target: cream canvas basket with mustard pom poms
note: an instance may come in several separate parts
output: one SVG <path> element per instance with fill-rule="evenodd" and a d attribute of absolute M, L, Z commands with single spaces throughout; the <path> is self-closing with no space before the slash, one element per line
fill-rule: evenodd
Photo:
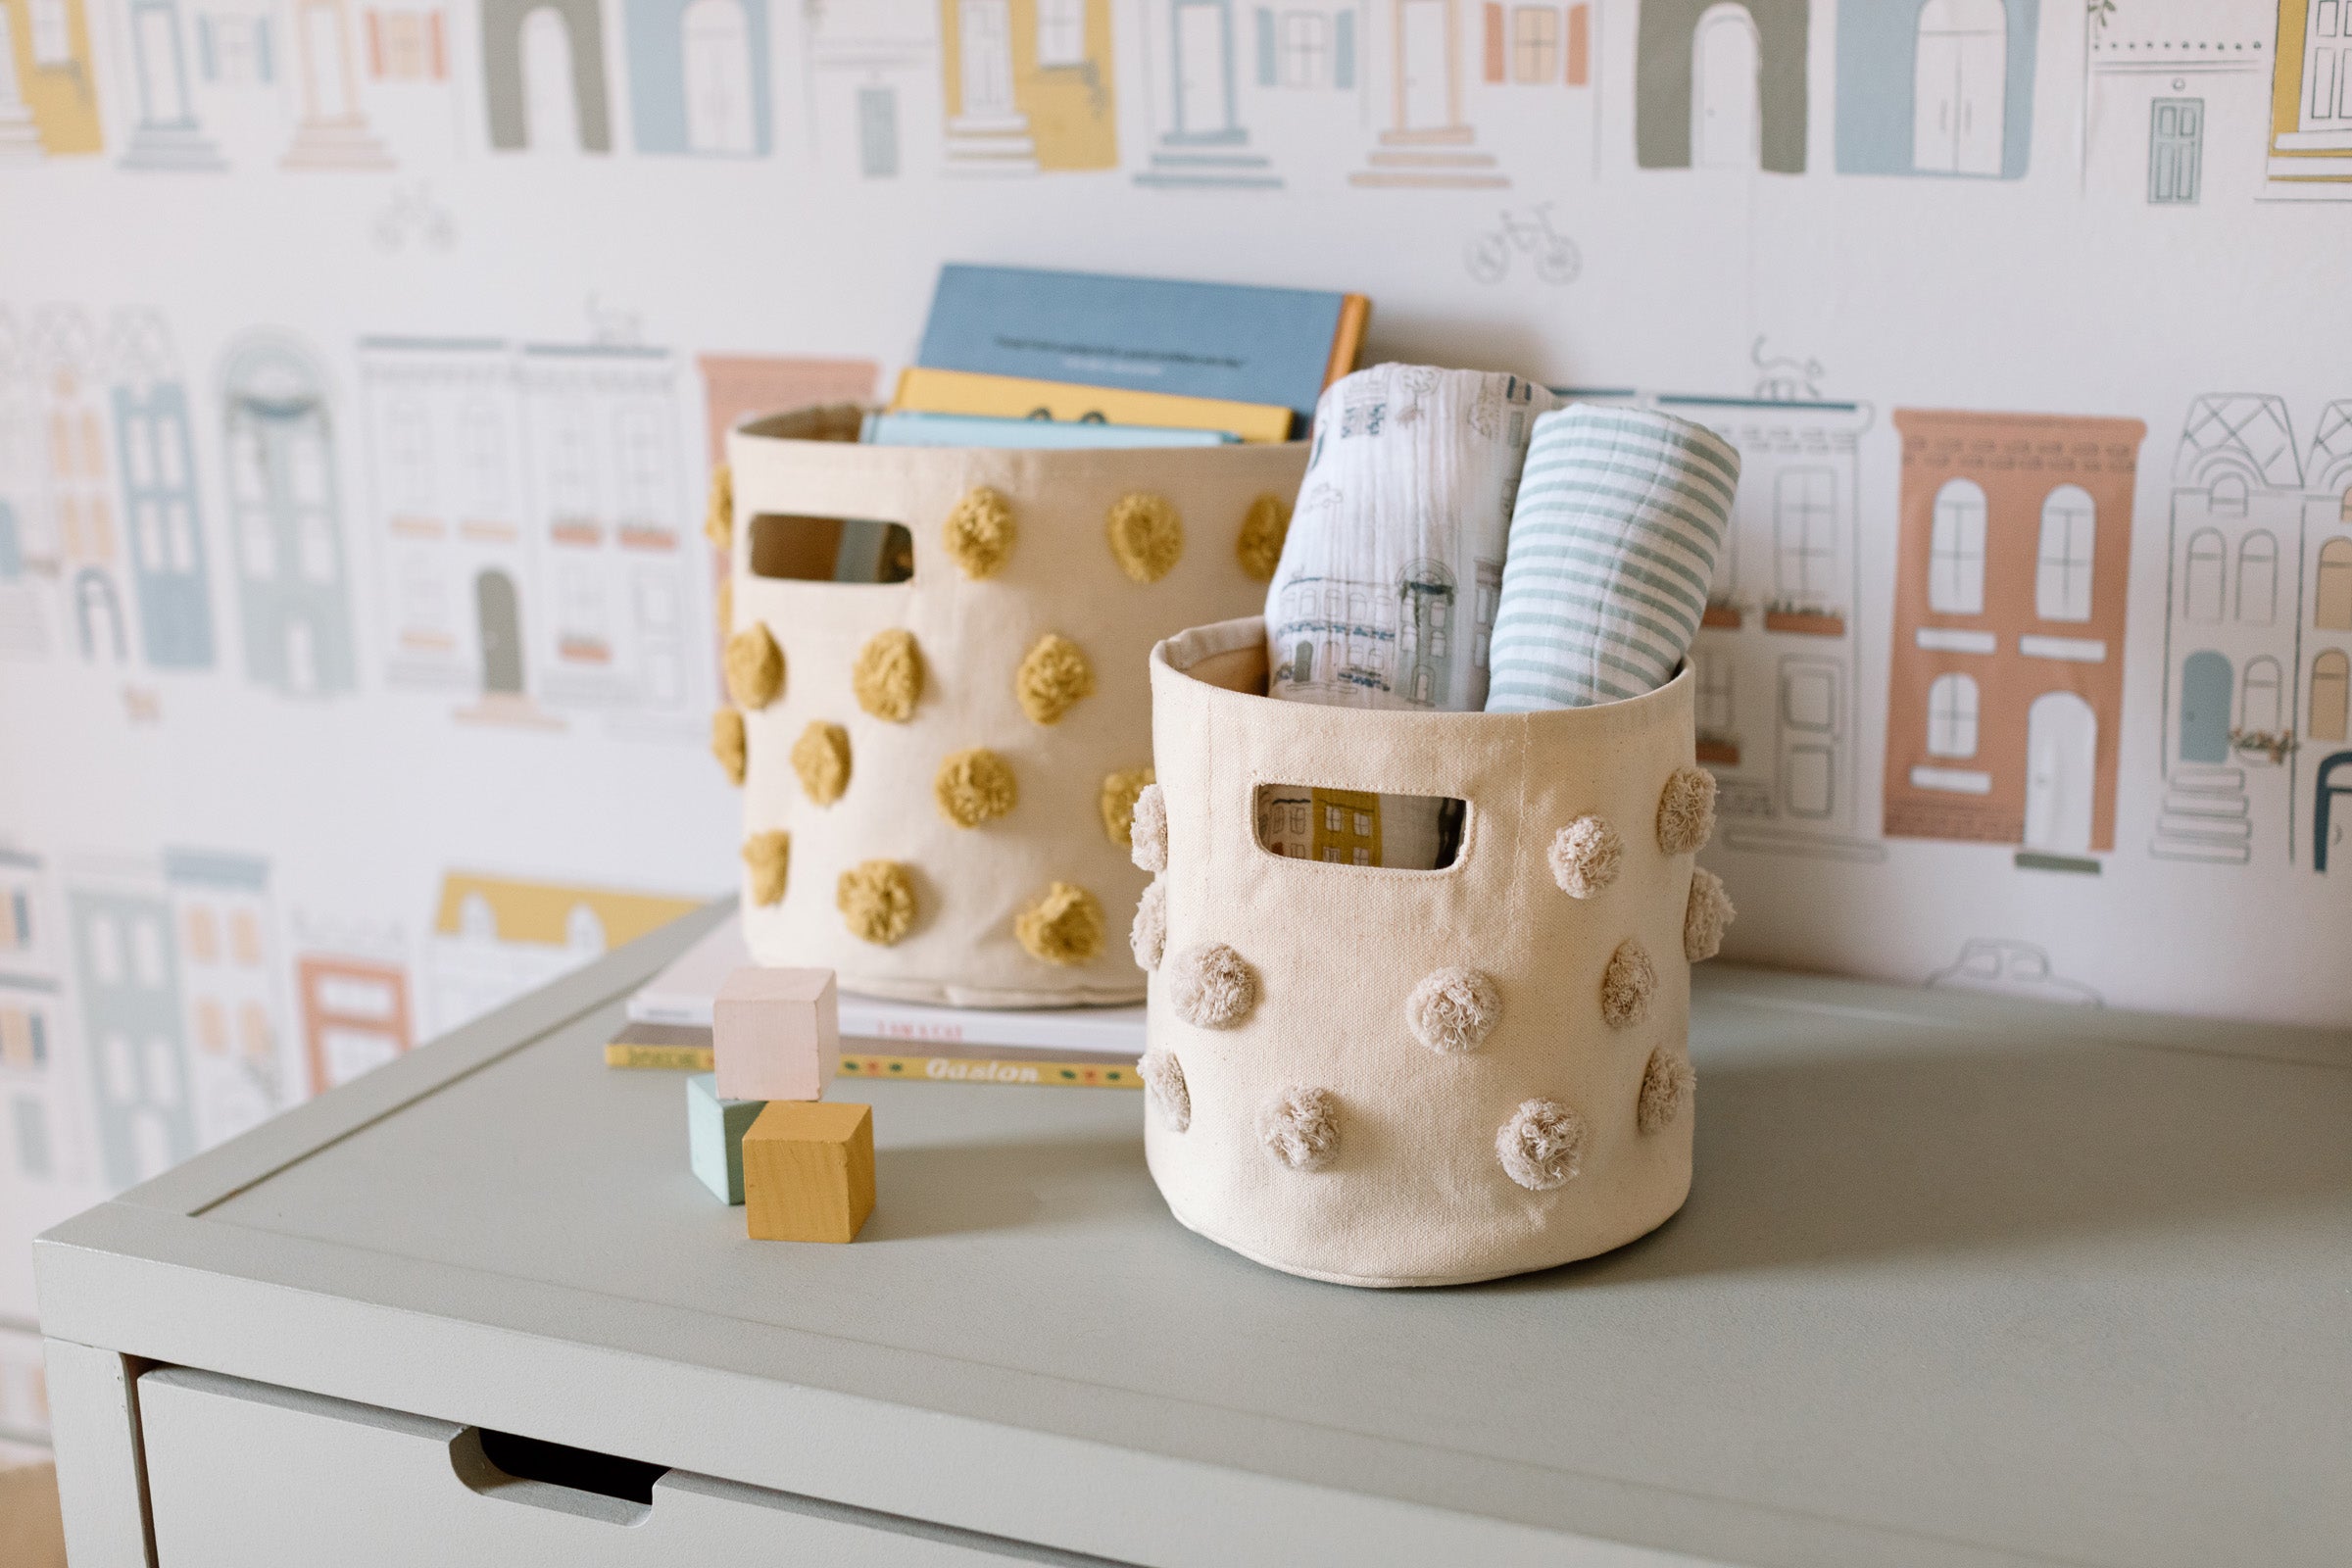
<path fill-rule="evenodd" d="M 1303 444 L 1078 451 L 904 448 L 858 444 L 860 410 L 839 406 L 772 416 L 732 431 L 718 508 L 732 560 L 724 666 L 731 705 L 714 721 L 714 751 L 744 787 L 744 935 L 760 962 L 834 968 L 844 989 L 884 998 L 990 1007 L 1135 1002 L 1146 983 L 1122 938 L 1148 878 L 1132 864 L 1127 838 L 1134 798 L 1152 776 L 1147 656 L 1158 637 L 1256 607 L 1305 461 Z M 824 580 L 855 553 L 852 536 L 905 558 L 841 573 L 870 580 Z"/>
<path fill-rule="evenodd" d="M 1690 1186 L 1694 1082 L 1688 1056 L 1690 965 L 1714 953 L 1731 912 L 1719 882 L 1692 862 L 1713 822 L 1713 779 L 1694 765 L 1692 680 L 1687 671 L 1656 692 L 1605 706 L 1518 713 L 1357 710 L 1267 700 L 1264 625 L 1255 617 L 1186 631 L 1152 654 L 1157 785 L 1140 801 L 1133 837 L 1138 863 L 1157 870 L 1131 940 L 1152 973 L 1145 1076 L 1148 1164 L 1174 1215 L 1190 1229 L 1262 1263 L 1304 1276 L 1359 1286 L 1449 1285 L 1548 1267 L 1608 1250 L 1650 1231 L 1679 1209 Z M 1440 797 L 1467 803 L 1452 862 L 1432 871 L 1345 862 L 1351 807 L 1375 795 Z M 1308 835 L 1266 849 L 1258 788 L 1306 806 Z M 1328 858 L 1314 836 L 1327 810 L 1337 826 Z"/>

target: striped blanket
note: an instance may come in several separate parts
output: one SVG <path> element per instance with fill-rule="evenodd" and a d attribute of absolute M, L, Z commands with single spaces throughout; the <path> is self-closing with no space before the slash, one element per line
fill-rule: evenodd
<path fill-rule="evenodd" d="M 1489 712 L 1594 705 L 1641 695 L 1664 684 L 1680 665 L 1699 625 L 1717 562 L 1728 534 L 1740 464 L 1736 449 L 1701 425 L 1651 411 L 1578 404 L 1541 416 L 1536 422 L 1511 521 L 1493 640 Z"/>

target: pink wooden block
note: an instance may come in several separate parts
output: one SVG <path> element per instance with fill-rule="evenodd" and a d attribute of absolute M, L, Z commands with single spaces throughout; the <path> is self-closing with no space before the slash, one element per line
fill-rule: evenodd
<path fill-rule="evenodd" d="M 830 969 L 747 967 L 734 970 L 718 992 L 713 1007 L 716 1093 L 723 1100 L 821 1100 L 839 1069 L 839 1015 L 834 974 Z"/>

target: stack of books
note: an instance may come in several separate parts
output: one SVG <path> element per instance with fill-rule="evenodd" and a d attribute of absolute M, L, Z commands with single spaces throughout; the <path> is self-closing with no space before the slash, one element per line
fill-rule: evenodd
<path fill-rule="evenodd" d="M 1369 300 L 1356 294 L 953 264 L 943 268 L 915 365 L 903 371 L 889 410 L 867 420 L 866 439 L 887 444 L 1049 447 L 1121 447 L 1284 441 L 1303 434 L 1322 388 L 1354 368 L 1369 317 Z"/>
<path fill-rule="evenodd" d="M 838 998 L 842 1077 L 1140 1089 L 1136 1064 L 1145 1048 L 1145 1008 L 1141 1005 L 1045 1010 L 990 1010 L 897 1003 L 845 994 Z M 729 974 L 754 962 L 742 938 L 739 919 L 731 918 L 702 939 L 629 1000 L 625 1027 L 605 1049 L 609 1067 L 712 1072 L 712 1004 Z"/>

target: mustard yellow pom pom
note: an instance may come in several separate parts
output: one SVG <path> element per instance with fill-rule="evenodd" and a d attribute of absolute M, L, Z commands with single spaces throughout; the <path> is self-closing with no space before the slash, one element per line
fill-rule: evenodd
<path fill-rule="evenodd" d="M 753 902 L 760 906 L 776 904 L 784 897 L 788 880 L 790 834 L 777 830 L 755 834 L 745 841 L 741 854 L 749 872 L 750 890 Z"/>
<path fill-rule="evenodd" d="M 756 622 L 729 637 L 724 652 L 724 672 L 728 690 L 738 708 L 755 710 L 763 708 L 780 694 L 785 680 L 785 662 L 783 654 L 764 624 Z"/>
<path fill-rule="evenodd" d="M 1083 888 L 1057 881 L 1015 918 L 1015 934 L 1025 950 L 1040 960 L 1060 964 L 1084 963 L 1102 950 L 1105 918 L 1099 901 Z"/>
<path fill-rule="evenodd" d="M 1104 830 L 1111 843 L 1122 848 L 1130 848 L 1137 799 L 1145 788 L 1156 781 L 1153 767 L 1147 766 L 1113 772 L 1103 779 L 1100 795 L 1099 806 Z"/>
<path fill-rule="evenodd" d="M 852 672 L 853 691 L 861 709 L 873 716 L 894 722 L 906 722 L 912 715 L 923 686 L 924 670 L 920 652 L 910 632 L 893 627 L 876 634 L 860 649 Z"/>
<path fill-rule="evenodd" d="M 1280 496 L 1265 493 L 1256 498 L 1248 510 L 1236 543 L 1237 558 L 1245 573 L 1255 581 L 1270 583 L 1277 569 L 1290 521 L 1291 508 Z"/>
<path fill-rule="evenodd" d="M 716 710 L 712 715 L 710 733 L 710 749 L 732 785 L 740 786 L 744 782 L 747 760 L 747 738 L 744 717 L 738 710 L 729 708 Z"/>
<path fill-rule="evenodd" d="M 1002 493 L 987 487 L 977 487 L 963 496 L 951 511 L 943 526 L 943 547 L 967 577 L 980 580 L 996 574 L 1008 559 L 1015 543 L 1016 529 L 1010 504 Z"/>
<path fill-rule="evenodd" d="M 907 934 L 915 916 L 915 897 L 911 873 L 905 864 L 873 858 L 841 873 L 837 883 L 836 904 L 850 932 L 863 941 L 886 946 L 895 944 Z"/>
<path fill-rule="evenodd" d="M 1128 494 L 1112 506 L 1107 516 L 1106 532 L 1110 550 L 1124 573 L 1137 584 L 1155 583 L 1176 566 L 1184 551 L 1182 520 L 1173 505 L 1164 497 L 1147 491 Z"/>
<path fill-rule="evenodd" d="M 721 463 L 711 470 L 704 528 L 705 536 L 715 550 L 723 555 L 731 553 L 733 500 L 731 467 Z"/>
<path fill-rule="evenodd" d="M 1016 673 L 1015 692 L 1024 712 L 1041 726 L 1056 723 L 1075 704 L 1095 693 L 1095 679 L 1090 663 L 1082 650 L 1060 634 L 1050 633 L 1040 638 L 1024 659 Z"/>
<path fill-rule="evenodd" d="M 981 747 L 953 754 L 943 761 L 935 777 L 935 797 L 942 813 L 960 827 L 970 828 L 1009 813 L 1017 802 L 1017 786 L 1010 766 L 997 753 Z"/>
<path fill-rule="evenodd" d="M 809 799 L 818 806 L 828 806 L 842 798 L 851 777 L 851 756 L 848 733 L 842 726 L 824 721 L 811 721 L 795 744 L 790 755 L 791 763 Z"/>

